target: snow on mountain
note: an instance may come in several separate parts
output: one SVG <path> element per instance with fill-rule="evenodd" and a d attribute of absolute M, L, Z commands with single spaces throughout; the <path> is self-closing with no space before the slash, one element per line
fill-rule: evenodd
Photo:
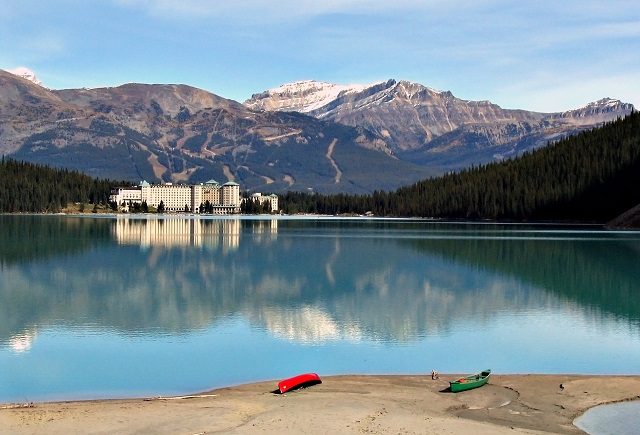
<path fill-rule="evenodd" d="M 616 110 L 627 106 L 631 107 L 631 104 L 627 103 L 624 103 L 617 99 L 613 99 L 607 97 L 597 101 L 591 102 L 582 107 L 563 113 L 598 111 L 605 111 L 613 109 Z"/>
<path fill-rule="evenodd" d="M 589 104 L 581 108 L 560 113 L 541 113 L 523 110 L 504 109 L 488 101 L 471 101 L 457 98 L 449 91 L 439 91 L 420 84 L 407 81 L 390 80 L 367 86 L 355 85 L 341 85 L 312 81 L 294 82 L 254 95 L 243 104 L 255 110 L 274 111 L 293 111 L 302 112 L 321 120 L 328 120 L 374 132 L 393 154 L 422 163 L 435 154 L 474 152 L 515 144 L 511 151 L 538 147 L 556 139 L 625 115 L 633 109 L 633 105 L 606 98 Z"/>
<path fill-rule="evenodd" d="M 259 94 L 255 94 L 244 104 L 248 107 L 254 110 L 275 111 L 295 111 L 303 113 L 308 113 L 318 109 L 326 105 L 344 95 L 360 92 L 374 85 L 360 85 L 356 84 L 346 85 L 341 85 L 311 80 L 304 80 L 285 84 L 273 89 L 268 90 Z"/>
<path fill-rule="evenodd" d="M 18 68 L 11 70 L 6 70 L 9 72 L 17 76 L 21 77 L 34 83 L 40 86 L 44 87 L 42 83 L 36 76 L 34 72 L 29 69 L 25 67 L 18 67 Z"/>
<path fill-rule="evenodd" d="M 606 122 L 611 121 L 620 116 L 624 116 L 634 110 L 634 106 L 629 103 L 625 103 L 617 99 L 608 98 L 604 98 L 597 101 L 591 102 L 579 108 L 550 115 L 550 119 L 560 119 L 572 122 L 573 124 L 580 125 L 578 124 L 587 125 L 597 122 Z"/>

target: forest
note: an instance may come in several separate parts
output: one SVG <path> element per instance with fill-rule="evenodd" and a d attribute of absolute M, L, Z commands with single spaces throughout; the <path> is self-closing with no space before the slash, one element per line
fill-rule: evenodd
<path fill-rule="evenodd" d="M 607 222 L 640 203 L 640 114 L 635 111 L 626 117 L 546 146 L 513 159 L 475 167 L 418 182 L 394 191 L 377 191 L 370 195 L 337 194 L 329 195 L 289 192 L 279 196 L 280 211 L 287 214 L 364 215 L 445 219 L 526 221 Z M 42 212 L 56 213 L 71 203 L 93 205 L 94 211 L 98 204 L 108 205 L 109 193 L 112 187 L 131 185 L 127 182 L 92 178 L 79 172 L 28 163 L 3 157 L 0 166 L 0 213 Z M 243 213 L 263 213 L 264 209 L 252 203 L 243 207 Z"/>
<path fill-rule="evenodd" d="M 462 171 L 428 179 L 391 192 L 376 191 L 371 195 L 326 195 L 289 192 L 278 199 L 284 214 L 311 213 L 334 215 L 351 214 L 372 214 L 378 216 L 417 217 L 449 219 L 524 221 L 552 221 L 607 222 L 640 203 L 640 115 L 635 111 L 624 118 L 561 140 L 513 159 L 470 168 Z"/>
<path fill-rule="evenodd" d="M 3 156 L 0 165 L 0 213 L 18 213 L 41 212 L 55 213 L 59 212 L 70 204 L 87 204 L 94 208 L 99 204 L 108 205 L 110 190 L 117 185 L 122 186 L 131 185 L 131 183 L 123 181 L 118 182 L 106 179 L 94 179 L 79 172 L 14 160 Z"/>

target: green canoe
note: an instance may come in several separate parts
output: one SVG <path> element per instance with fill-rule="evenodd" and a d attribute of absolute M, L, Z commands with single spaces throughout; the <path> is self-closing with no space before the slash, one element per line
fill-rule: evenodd
<path fill-rule="evenodd" d="M 481 386 L 487 383 L 491 374 L 491 369 L 486 369 L 480 373 L 462 378 L 454 381 L 450 381 L 450 388 L 451 392 L 458 392 L 473 389 Z"/>

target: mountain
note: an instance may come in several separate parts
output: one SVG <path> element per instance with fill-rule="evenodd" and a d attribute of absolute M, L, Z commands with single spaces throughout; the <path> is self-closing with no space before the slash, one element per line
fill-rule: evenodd
<path fill-rule="evenodd" d="M 353 94 L 361 92 L 367 88 L 367 86 L 361 85 L 348 85 L 344 86 L 330 83 L 309 80 L 285 84 L 277 88 L 266 91 L 260 94 L 254 94 L 251 99 L 244 103 L 246 106 L 256 110 L 277 111 L 296 111 L 302 113 L 309 113 L 328 105 L 338 98 L 348 94 Z"/>
<path fill-rule="evenodd" d="M 9 72 L 32 82 L 40 86 L 43 86 L 42 82 L 37 78 L 34 72 L 29 69 L 25 67 L 18 67 L 18 68 L 11 70 L 7 71 Z"/>
<path fill-rule="evenodd" d="M 34 83 L 35 74 L 27 70 L 18 75 L 0 70 L 0 154 L 26 161 L 79 170 L 91 176 L 132 181 L 196 183 L 214 179 L 219 182 L 236 181 L 245 189 L 260 192 L 310 191 L 324 193 L 368 193 L 378 190 L 391 190 L 435 175 L 517 155 L 629 113 L 634 107 L 616 100 L 604 99 L 572 111 L 549 113 L 504 109 L 487 101 L 469 101 L 457 98 L 450 91 L 439 91 L 411 82 L 390 80 L 367 86 L 343 85 L 312 81 L 296 82 L 257 94 L 243 104 L 190 86 L 177 84 L 128 84 L 108 88 L 51 90 Z"/>
<path fill-rule="evenodd" d="M 351 213 L 370 213 L 380 216 L 421 217 L 453 219 L 504 220 L 522 222 L 556 222 L 609 223 L 612 228 L 637 227 L 640 217 L 640 190 L 631 187 L 640 185 L 640 113 L 635 111 L 628 115 L 599 127 L 571 136 L 517 158 L 469 168 L 458 172 L 417 182 L 390 192 L 379 192 L 373 195 L 344 197 L 336 196 L 313 197 L 296 193 L 288 193 L 279 197 L 279 205 L 286 213 L 311 212 L 336 214 Z"/>
<path fill-rule="evenodd" d="M 384 142 L 369 131 L 296 113 L 254 111 L 237 102 L 185 85 L 128 84 L 112 88 L 49 90 L 13 74 L 0 70 L 0 154 L 26 161 L 79 170 L 91 176 L 134 181 L 198 183 L 214 179 L 220 182 L 236 181 L 245 189 L 270 192 L 302 191 L 366 193 L 378 189 L 392 189 L 435 174 L 430 168 L 417 166 L 376 150 L 384 147 Z"/>
<path fill-rule="evenodd" d="M 250 109 L 268 111 L 297 111 L 324 120 L 330 120 L 371 131 L 384 140 L 389 153 L 401 159 L 422 165 L 437 166 L 449 170 L 517 155 L 561 138 L 628 114 L 633 110 L 633 105 L 606 98 L 579 109 L 560 113 L 543 113 L 521 110 L 504 109 L 487 101 L 470 101 L 457 98 L 449 91 L 438 91 L 413 82 L 391 80 L 366 86 L 355 85 L 341 86 L 312 81 L 295 82 L 256 94 L 244 103 Z"/>
<path fill-rule="evenodd" d="M 616 229 L 620 230 L 627 229 L 640 229 L 640 204 L 639 204 L 612 220 L 606 224 L 606 228 L 611 229 Z"/>

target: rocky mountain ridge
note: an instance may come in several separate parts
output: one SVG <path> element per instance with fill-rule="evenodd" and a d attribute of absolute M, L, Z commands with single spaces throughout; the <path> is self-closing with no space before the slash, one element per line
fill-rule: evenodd
<path fill-rule="evenodd" d="M 43 83 L 39 80 L 34 72 L 29 69 L 25 67 L 19 67 L 12 70 L 7 71 L 22 78 L 23 78 L 36 84 L 37 85 L 44 87 Z"/>
<path fill-rule="evenodd" d="M 390 153 L 402 159 L 421 164 L 449 161 L 458 157 L 463 162 L 468 159 L 481 163 L 522 153 L 527 150 L 545 145 L 549 142 L 629 113 L 634 107 L 630 104 L 606 98 L 571 111 L 555 113 L 544 113 L 522 110 L 505 109 L 488 101 L 471 101 L 457 98 L 449 91 L 439 91 L 416 83 L 392 80 L 367 86 L 352 85 L 339 87 L 313 81 L 297 82 L 255 94 L 243 104 L 255 110 L 284 110 L 305 113 L 317 118 L 363 128 L 373 132 L 385 140 Z M 343 90 L 334 96 L 327 93 L 327 89 Z"/>
<path fill-rule="evenodd" d="M 210 179 L 239 182 L 245 189 L 264 192 L 303 191 L 359 193 L 393 189 L 441 173 L 512 156 L 629 113 L 634 106 L 616 100 L 604 99 L 576 110 L 549 114 L 502 108 L 487 101 L 469 101 L 456 98 L 450 91 L 438 91 L 412 82 L 391 80 L 367 86 L 335 84 L 311 81 L 297 82 L 257 94 L 243 104 L 187 85 L 128 84 L 108 88 L 51 90 L 0 69 L 0 154 L 24 160 L 81 170 L 89 175 L 138 181 L 142 178 L 152 182 L 202 182 Z"/>
<path fill-rule="evenodd" d="M 302 113 L 307 113 L 312 112 L 316 109 L 326 106 L 334 100 L 346 94 L 359 93 L 368 87 L 361 85 L 339 85 L 326 82 L 320 82 L 312 80 L 306 80 L 285 84 L 277 88 L 266 91 L 261 94 L 255 94 L 244 104 L 248 107 L 255 110 L 278 111 L 294 111 Z"/>
<path fill-rule="evenodd" d="M 112 88 L 49 90 L 0 69 L 0 154 L 21 160 L 76 169 L 93 176 L 135 181 L 196 183 L 214 179 L 220 182 L 236 181 L 245 189 L 266 192 L 302 191 L 367 193 L 377 189 L 391 189 L 433 175 L 430 169 L 405 162 L 374 150 L 379 139 L 370 132 L 336 123 L 321 121 L 299 113 L 261 112 L 248 109 L 240 103 L 185 85 L 162 85 L 128 84 Z"/>

